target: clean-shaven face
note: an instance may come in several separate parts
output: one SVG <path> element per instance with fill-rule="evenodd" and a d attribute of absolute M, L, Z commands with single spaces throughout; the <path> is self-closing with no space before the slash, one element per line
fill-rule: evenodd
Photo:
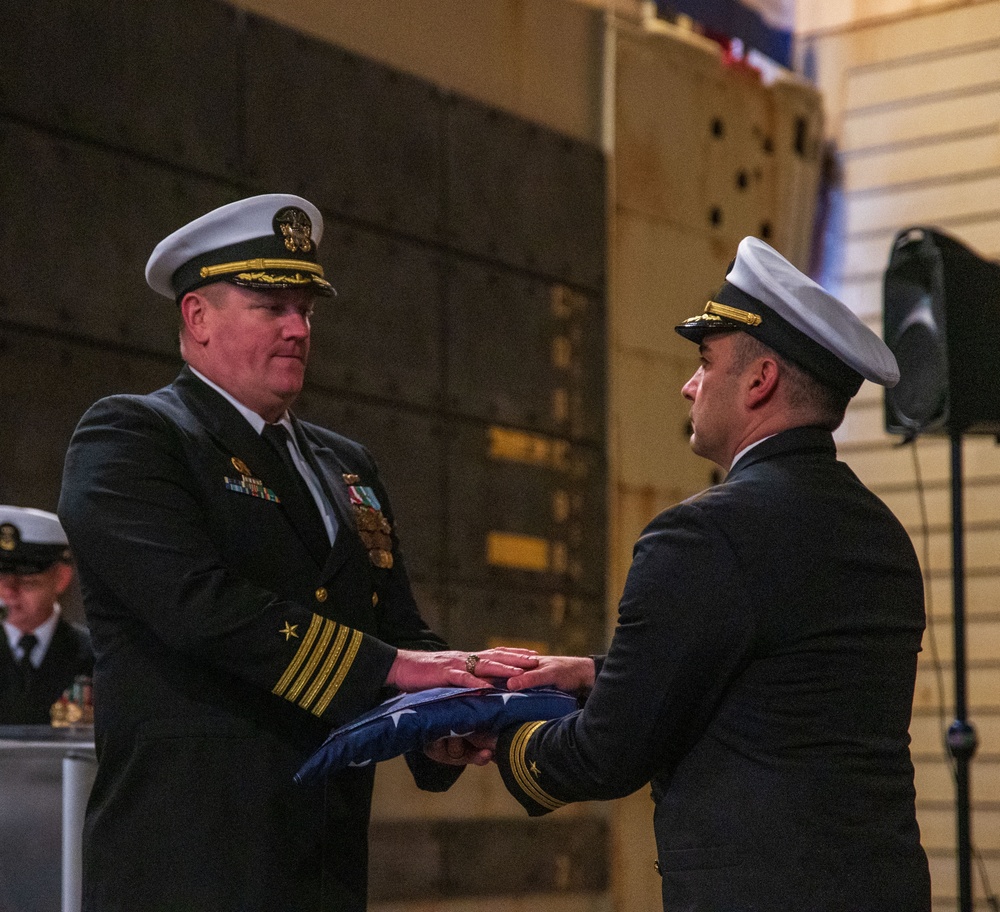
<path fill-rule="evenodd" d="M 280 416 L 291 404 L 302 389 L 309 352 L 314 294 L 309 289 L 279 289 L 258 291 L 226 283 L 217 283 L 207 292 L 214 304 L 206 312 L 207 343 L 203 350 L 202 372 L 242 403 L 263 416 Z"/>
<path fill-rule="evenodd" d="M 740 381 L 743 371 L 734 369 L 736 362 L 734 351 L 736 333 L 707 334 L 699 347 L 700 363 L 698 369 L 682 388 L 682 395 L 691 402 L 690 416 L 692 431 L 690 441 L 693 452 L 728 470 L 736 451 L 735 446 L 742 432 L 742 413 L 740 395 Z"/>

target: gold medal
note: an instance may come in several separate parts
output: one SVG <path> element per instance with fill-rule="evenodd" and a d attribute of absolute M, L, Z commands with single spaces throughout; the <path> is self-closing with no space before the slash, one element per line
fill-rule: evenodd
<path fill-rule="evenodd" d="M 253 475 L 247 465 L 239 458 L 235 456 L 231 458 L 231 462 L 236 471 L 243 475 L 249 477 Z"/>

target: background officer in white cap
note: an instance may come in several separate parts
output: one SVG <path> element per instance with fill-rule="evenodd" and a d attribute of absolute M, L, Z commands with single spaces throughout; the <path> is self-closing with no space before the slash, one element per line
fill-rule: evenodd
<path fill-rule="evenodd" d="M 0 504 L 0 612 L 6 637 L 0 651 L 0 724 L 51 724 L 50 709 L 79 676 L 90 676 L 94 664 L 88 630 L 61 617 L 59 599 L 71 584 L 74 574 L 67 539 L 57 517 L 50 512 Z"/>
<path fill-rule="evenodd" d="M 509 685 L 518 690 L 546 672 L 566 688 L 594 683 L 583 710 L 560 720 L 510 728 L 498 738 L 475 738 L 480 749 L 493 749 L 507 787 L 532 816 L 547 813 L 568 802 L 624 796 L 651 782 L 664 909 L 710 912 L 930 912 L 929 867 L 918 837 L 908 731 L 924 615 L 921 573 L 903 526 L 837 457 L 832 434 L 863 379 L 890 386 L 899 378 L 892 353 L 851 312 L 762 241 L 746 238 L 723 285 L 701 314 L 676 328 L 700 347 L 700 365 L 682 392 L 691 403 L 692 449 L 729 472 L 725 481 L 654 518 L 637 542 L 611 647 L 595 679 L 591 660 L 547 657 Z"/>
<path fill-rule="evenodd" d="M 68 450 L 59 511 L 75 553 L 96 654 L 94 693 L 98 771 L 84 828 L 84 912 L 211 909 L 215 912 L 362 910 L 366 905 L 367 829 L 374 768 L 350 770 L 315 788 L 295 786 L 292 777 L 330 731 L 380 702 L 390 687 L 406 690 L 445 685 L 482 685 L 484 677 L 508 677 L 537 662 L 526 650 L 488 650 L 477 656 L 447 651 L 419 616 L 395 532 L 392 509 L 370 453 L 359 444 L 298 418 L 289 410 L 303 386 L 315 297 L 333 294 L 316 256 L 324 222 L 316 206 L 296 196 L 271 193 L 226 205 L 175 231 L 155 248 L 145 271 L 150 287 L 179 304 L 183 369 L 173 384 L 147 396 L 114 396 L 96 403 L 81 420 Z M 455 772 L 417 753 L 409 759 L 419 785 L 438 791 L 454 782 Z"/>

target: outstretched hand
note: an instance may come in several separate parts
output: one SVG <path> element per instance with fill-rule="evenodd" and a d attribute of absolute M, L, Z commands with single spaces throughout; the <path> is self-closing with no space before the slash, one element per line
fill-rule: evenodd
<path fill-rule="evenodd" d="M 593 686 L 596 675 L 595 663 L 591 657 L 559 656 L 538 656 L 536 666 L 509 680 L 506 687 L 513 692 L 533 687 L 553 686 L 570 694 Z"/>
<path fill-rule="evenodd" d="M 540 656 L 533 650 L 510 647 L 499 647 L 475 653 L 455 651 L 426 652 L 400 649 L 386 679 L 386 684 L 402 691 L 411 692 L 436 687 L 479 687 L 493 684 L 493 679 L 513 679 L 538 665 Z"/>

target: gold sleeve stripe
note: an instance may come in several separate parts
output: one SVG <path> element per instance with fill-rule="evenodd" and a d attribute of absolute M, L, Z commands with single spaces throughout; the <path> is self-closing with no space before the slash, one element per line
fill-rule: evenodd
<path fill-rule="evenodd" d="M 315 715 L 320 716 L 327 708 L 341 686 L 353 663 L 364 635 L 360 631 L 354 630 L 353 634 L 349 645 L 335 677 L 330 683 L 320 700 L 312 710 Z"/>
<path fill-rule="evenodd" d="M 322 659 L 339 625 L 332 621 L 325 619 L 320 636 L 307 661 L 295 680 L 286 697 L 289 701 L 296 702 L 305 687 L 311 679 Z"/>
<path fill-rule="evenodd" d="M 302 708 L 308 709 L 315 699 L 320 690 L 329 678 L 334 667 L 341 654 L 349 629 L 342 625 L 338 625 L 336 640 L 327 655 L 319 672 L 299 703 Z"/>
<path fill-rule="evenodd" d="M 517 783 L 528 797 L 540 805 L 550 810 L 555 810 L 567 803 L 559 800 L 550 795 L 541 788 L 534 779 L 525 759 L 526 747 L 533 733 L 545 723 L 545 721 L 524 723 L 517 731 L 511 744 L 509 759 L 512 772 Z"/>
<path fill-rule="evenodd" d="M 272 691 L 275 695 L 284 696 L 285 692 L 301 666 L 312 649 L 313 644 L 324 623 L 324 617 L 314 614 L 307 632 L 294 656 Z"/>

